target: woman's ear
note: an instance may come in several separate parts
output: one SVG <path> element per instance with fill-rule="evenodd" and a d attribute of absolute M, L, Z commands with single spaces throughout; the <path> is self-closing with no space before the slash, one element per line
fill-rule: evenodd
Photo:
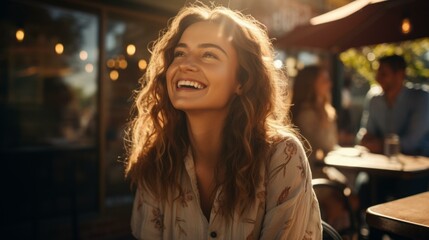
<path fill-rule="evenodd" d="M 240 96 L 242 93 L 242 85 L 240 84 L 238 84 L 236 88 L 235 93 Z"/>

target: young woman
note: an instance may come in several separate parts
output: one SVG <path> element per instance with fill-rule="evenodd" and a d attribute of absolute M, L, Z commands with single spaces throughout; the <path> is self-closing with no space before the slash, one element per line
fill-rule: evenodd
<path fill-rule="evenodd" d="M 170 23 L 167 29 L 154 44 L 150 63 L 135 102 L 137 113 L 130 127 L 130 153 L 126 173 L 137 187 L 131 223 L 133 235 L 140 239 L 321 239 L 321 228 L 319 207 L 311 185 L 311 175 L 306 156 L 301 144 L 290 128 L 285 103 L 285 77 L 273 67 L 273 49 L 266 32 L 256 20 L 223 7 L 190 6 L 182 9 Z"/>
<path fill-rule="evenodd" d="M 293 122 L 300 130 L 302 134 L 308 141 L 311 146 L 312 150 L 309 160 L 313 178 L 326 178 L 346 184 L 352 185 L 355 175 L 351 174 L 344 175 L 333 167 L 324 167 L 322 163 L 323 159 L 328 152 L 333 150 L 337 143 L 337 133 L 336 112 L 331 103 L 331 89 L 332 85 L 329 73 L 326 69 L 319 65 L 309 65 L 300 70 L 297 75 L 294 82 L 292 103 L 293 105 L 292 110 Z M 342 196 L 332 189 L 322 189 L 316 192 L 320 204 L 324 220 L 337 230 L 341 230 L 349 228 L 351 223 L 349 220 L 348 210 L 343 201 Z"/>
<path fill-rule="evenodd" d="M 312 154 L 310 157 L 310 165 L 314 177 L 327 177 L 322 171 L 322 167 L 317 163 L 324 159 L 325 154 L 334 149 L 338 142 L 336 116 L 336 112 L 334 108 L 331 104 L 331 89 L 332 85 L 328 71 L 322 67 L 317 65 L 309 65 L 299 71 L 295 79 L 293 87 L 292 108 L 292 114 L 293 122 L 300 130 L 302 134 L 308 141 L 312 148 Z"/>

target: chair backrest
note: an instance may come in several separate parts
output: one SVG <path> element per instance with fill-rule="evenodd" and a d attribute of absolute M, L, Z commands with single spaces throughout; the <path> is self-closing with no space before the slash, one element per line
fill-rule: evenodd
<path fill-rule="evenodd" d="M 350 194 L 350 190 L 345 184 L 335 181 L 328 179 L 322 178 L 312 179 L 312 184 L 318 198 L 323 220 L 328 224 L 337 231 L 340 235 L 346 239 L 354 239 L 354 236 L 359 234 L 358 233 L 356 222 L 356 217 L 351 205 L 349 198 Z M 347 212 L 348 227 L 338 227 L 338 219 L 332 221 L 332 216 L 328 215 L 334 210 L 338 212 L 338 211 Z M 338 201 L 338 204 L 334 204 L 333 201 L 334 200 Z M 343 223 L 342 218 L 339 222 Z"/>
<path fill-rule="evenodd" d="M 342 238 L 338 232 L 330 225 L 324 221 L 322 219 L 322 227 L 323 231 L 322 236 L 323 234 L 323 240 L 342 240 Z"/>

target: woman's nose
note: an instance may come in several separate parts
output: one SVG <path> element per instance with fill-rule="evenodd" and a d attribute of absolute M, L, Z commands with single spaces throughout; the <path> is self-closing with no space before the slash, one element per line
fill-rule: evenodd
<path fill-rule="evenodd" d="M 180 70 L 185 71 L 197 71 L 198 69 L 198 67 L 196 63 L 197 60 L 192 56 L 187 56 L 183 58 L 179 65 Z"/>

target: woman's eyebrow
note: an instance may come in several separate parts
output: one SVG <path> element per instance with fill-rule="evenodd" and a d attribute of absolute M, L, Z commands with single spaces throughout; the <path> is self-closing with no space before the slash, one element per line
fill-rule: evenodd
<path fill-rule="evenodd" d="M 187 44 L 183 43 L 178 43 L 175 48 L 180 48 L 180 47 L 184 48 L 188 48 Z"/>
<path fill-rule="evenodd" d="M 201 48 L 215 48 L 221 51 L 227 56 L 228 56 L 227 52 L 221 47 L 218 45 L 211 43 L 204 43 L 197 45 Z"/>
<path fill-rule="evenodd" d="M 219 50 L 225 54 L 227 56 L 228 56 L 227 52 L 221 47 L 219 45 L 211 43 L 203 43 L 198 45 L 199 48 L 215 48 Z M 176 48 L 189 48 L 187 44 L 185 43 L 178 43 L 176 46 Z"/>

